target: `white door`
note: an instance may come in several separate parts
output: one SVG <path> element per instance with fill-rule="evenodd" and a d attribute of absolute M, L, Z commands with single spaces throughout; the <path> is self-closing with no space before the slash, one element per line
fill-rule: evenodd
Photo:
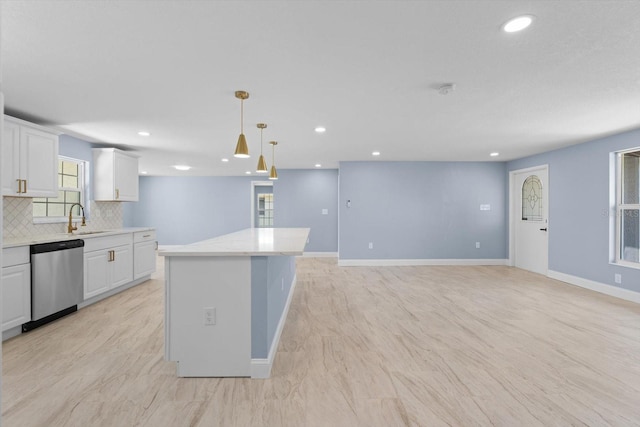
<path fill-rule="evenodd" d="M 511 197 L 513 209 L 512 213 L 513 217 L 512 224 L 515 234 L 514 244 L 515 250 L 515 266 L 527 270 L 537 273 L 547 275 L 548 271 L 548 210 L 549 204 L 548 169 L 546 165 L 538 168 L 531 168 L 513 173 L 513 184 Z"/>

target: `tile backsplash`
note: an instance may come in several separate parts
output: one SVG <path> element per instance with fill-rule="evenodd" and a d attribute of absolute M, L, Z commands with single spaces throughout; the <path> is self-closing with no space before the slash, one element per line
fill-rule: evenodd
<path fill-rule="evenodd" d="M 4 197 L 3 200 L 3 232 L 5 238 L 17 238 L 62 233 L 67 232 L 67 223 L 37 224 L 33 223 L 32 198 Z M 118 229 L 123 227 L 122 210 L 122 202 L 102 202 L 90 201 L 89 217 L 87 221 L 87 226 L 83 227 L 83 231 Z"/>

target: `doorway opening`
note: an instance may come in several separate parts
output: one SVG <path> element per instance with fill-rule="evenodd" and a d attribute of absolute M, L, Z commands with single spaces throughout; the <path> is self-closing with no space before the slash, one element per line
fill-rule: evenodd
<path fill-rule="evenodd" d="M 274 228 L 274 205 L 273 182 L 267 181 L 252 181 L 251 204 L 251 228 Z"/>

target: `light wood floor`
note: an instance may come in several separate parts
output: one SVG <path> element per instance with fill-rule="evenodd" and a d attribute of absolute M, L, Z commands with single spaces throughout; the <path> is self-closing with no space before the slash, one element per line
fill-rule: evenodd
<path fill-rule="evenodd" d="M 92 306 L 62 320 L 6 342 L 3 347 L 3 427 L 49 426 L 393 426 L 488 425 L 521 426 L 579 425 L 640 425 L 640 306 L 507 267 L 429 267 L 337 268 L 336 259 L 303 259 L 298 261 L 298 283 L 270 379 L 176 379 L 174 364 L 163 361 L 163 284 L 160 277 Z"/>

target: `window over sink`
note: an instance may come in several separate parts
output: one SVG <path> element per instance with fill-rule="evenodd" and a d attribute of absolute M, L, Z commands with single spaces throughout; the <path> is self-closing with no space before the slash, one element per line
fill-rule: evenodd
<path fill-rule="evenodd" d="M 81 203 L 85 208 L 85 215 L 88 216 L 88 207 L 85 198 L 85 189 L 88 185 L 86 181 L 88 177 L 88 166 L 86 161 L 63 156 L 59 156 L 58 161 L 58 184 L 59 186 L 58 197 L 40 198 L 33 198 L 33 217 L 34 223 L 45 223 L 64 222 L 68 220 L 69 211 L 74 203 Z M 73 208 L 73 218 L 80 220 L 82 213 L 78 205 Z"/>

